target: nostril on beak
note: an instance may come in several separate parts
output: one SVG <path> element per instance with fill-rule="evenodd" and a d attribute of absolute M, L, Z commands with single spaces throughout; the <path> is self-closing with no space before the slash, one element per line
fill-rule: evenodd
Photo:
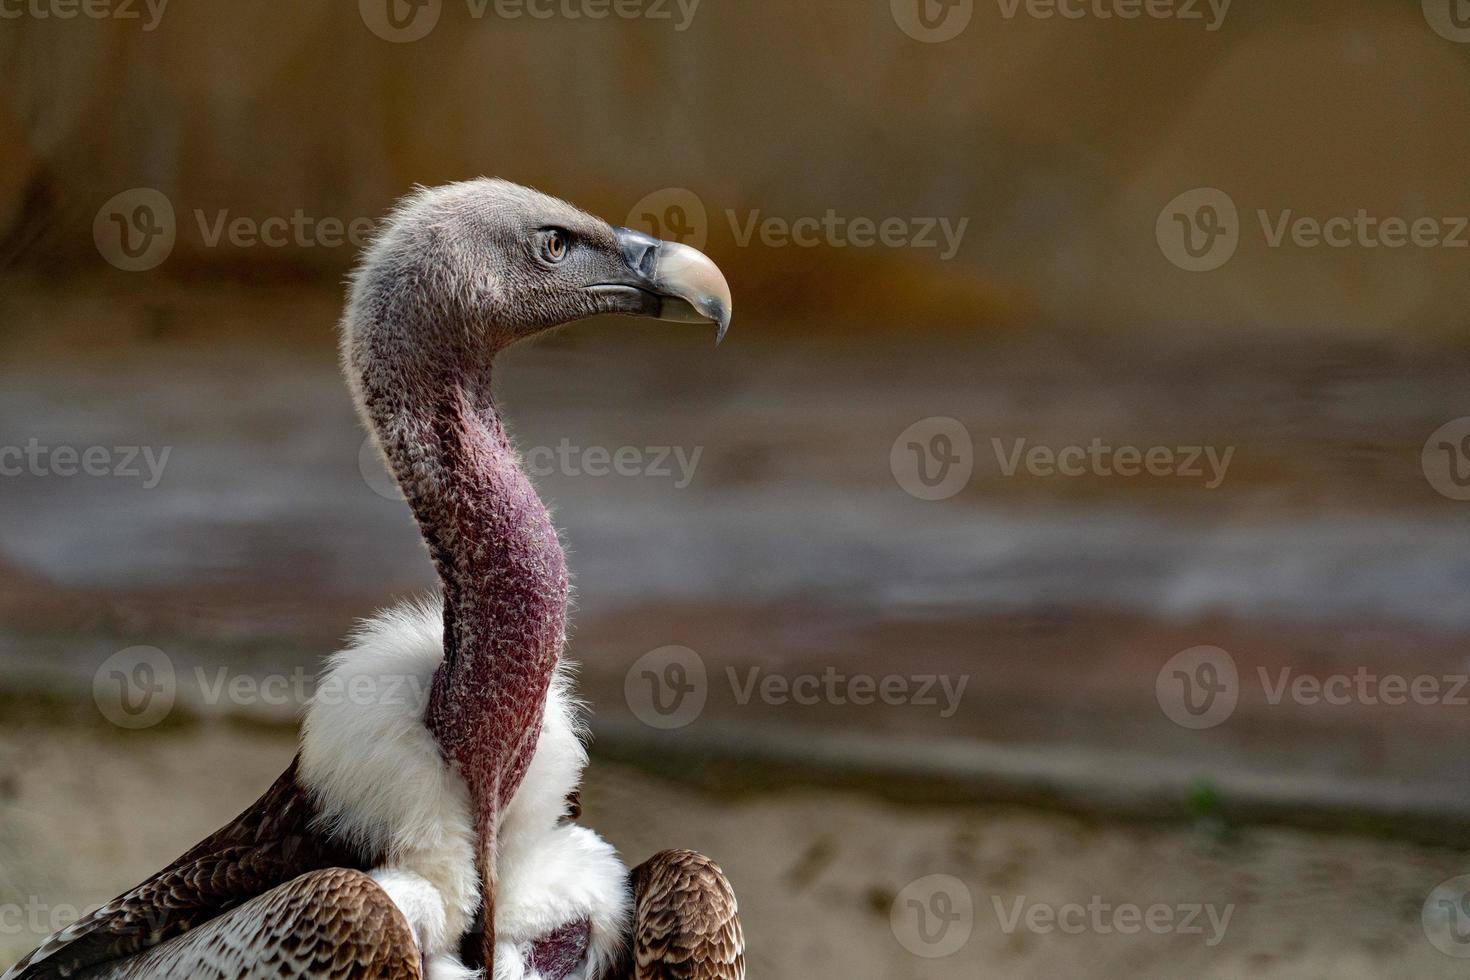
<path fill-rule="evenodd" d="M 652 278 L 656 268 L 659 240 L 634 229 L 617 228 L 619 244 L 624 260 L 629 268 L 645 278 Z"/>

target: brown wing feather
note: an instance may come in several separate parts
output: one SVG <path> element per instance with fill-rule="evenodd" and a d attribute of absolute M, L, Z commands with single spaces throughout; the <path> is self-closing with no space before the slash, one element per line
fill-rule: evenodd
<path fill-rule="evenodd" d="M 627 976 L 633 980 L 744 980 L 744 941 L 734 892 L 720 867 L 704 855 L 689 850 L 667 850 L 656 855 L 632 871 L 631 880 L 634 902 L 634 925 Z"/>
<path fill-rule="evenodd" d="M 78 970 L 137 954 L 181 934 L 308 871 L 336 867 L 363 869 L 371 864 L 326 840 L 311 827 L 316 809 L 297 781 L 295 760 L 265 794 L 229 824 L 210 836 L 158 873 L 101 908 L 53 936 L 8 971 L 1 980 L 44 980 L 75 975 Z"/>
<path fill-rule="evenodd" d="M 93 980 L 164 980 L 168 978 L 220 977 L 235 980 L 298 980 L 422 980 L 422 958 L 404 915 L 375 881 L 360 871 L 329 869 L 304 874 L 174 939 L 93 975 Z"/>

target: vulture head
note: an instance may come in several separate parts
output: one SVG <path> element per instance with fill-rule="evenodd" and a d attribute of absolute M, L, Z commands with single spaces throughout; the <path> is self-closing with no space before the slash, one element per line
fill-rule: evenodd
<path fill-rule="evenodd" d="M 504 180 L 484 178 L 420 190 L 400 203 L 364 255 L 354 279 L 344 324 L 344 351 L 350 367 L 366 367 L 364 345 L 376 347 L 371 356 L 407 357 L 416 351 L 437 361 L 486 361 L 508 345 L 552 327 L 598 314 L 630 314 L 677 321 L 715 323 L 721 340 L 732 316 L 730 290 L 718 267 L 698 250 L 605 222 L 549 195 Z"/>

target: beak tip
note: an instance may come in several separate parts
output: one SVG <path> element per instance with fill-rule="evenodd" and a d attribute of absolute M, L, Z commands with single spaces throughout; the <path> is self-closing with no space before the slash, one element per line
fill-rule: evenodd
<path fill-rule="evenodd" d="M 718 347 L 724 339 L 728 331 L 731 320 L 731 313 L 727 305 L 722 304 L 716 312 L 714 319 L 717 326 L 716 345 Z"/>

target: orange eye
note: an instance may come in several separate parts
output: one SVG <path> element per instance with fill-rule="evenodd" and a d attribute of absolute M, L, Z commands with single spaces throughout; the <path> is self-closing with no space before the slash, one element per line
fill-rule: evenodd
<path fill-rule="evenodd" d="M 548 259 L 554 262 L 560 262 L 565 256 L 568 249 L 568 241 L 565 233 L 554 228 L 547 235 L 545 242 L 545 253 Z"/>

